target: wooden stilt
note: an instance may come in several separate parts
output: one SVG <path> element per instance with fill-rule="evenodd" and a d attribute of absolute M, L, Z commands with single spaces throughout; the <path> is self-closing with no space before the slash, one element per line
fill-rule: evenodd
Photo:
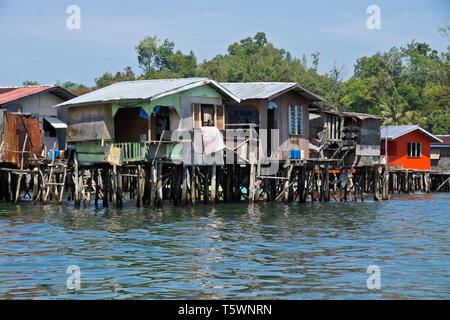
<path fill-rule="evenodd" d="M 375 201 L 379 201 L 381 200 L 379 191 L 380 189 L 379 185 L 380 181 L 379 172 L 378 167 L 374 167 L 373 184 L 374 199 Z"/>
<path fill-rule="evenodd" d="M 60 206 L 62 203 L 63 198 L 65 183 L 66 185 L 67 169 L 67 164 L 65 164 L 63 177 L 62 182 L 60 195 L 58 203 Z"/>
<path fill-rule="evenodd" d="M 286 204 L 289 203 L 289 193 L 290 179 L 292 172 L 293 167 L 294 166 L 290 165 L 285 169 L 286 174 L 286 178 L 287 178 L 284 183 L 284 193 L 283 197 L 284 201 Z"/>
<path fill-rule="evenodd" d="M 155 206 L 155 197 L 157 196 L 157 192 L 156 187 L 157 189 L 156 183 L 157 179 L 156 174 L 157 176 L 157 169 L 154 167 L 158 166 L 158 165 L 157 161 L 152 167 L 151 165 L 150 172 L 150 206 L 153 207 Z"/>
<path fill-rule="evenodd" d="M 118 208 L 122 208 L 123 204 L 123 198 L 122 179 L 121 168 L 120 166 L 117 170 L 116 176 L 117 178 L 117 197 L 116 195 L 117 200 L 117 204 Z"/>
<path fill-rule="evenodd" d="M 137 172 L 136 183 L 137 193 L 136 206 L 139 207 L 141 206 L 141 192 L 142 194 L 141 187 L 141 180 L 142 170 L 141 165 L 138 165 L 137 168 Z"/>
<path fill-rule="evenodd" d="M 74 157 L 74 172 L 75 178 L 74 176 L 75 190 L 75 207 L 78 208 L 80 207 L 80 195 L 79 176 L 79 172 L 77 156 L 76 154 Z"/>
<path fill-rule="evenodd" d="M 211 204 L 214 205 L 215 205 L 216 199 L 217 178 L 216 173 L 216 169 L 217 169 L 215 165 L 214 164 L 211 168 Z"/>
<path fill-rule="evenodd" d="M 431 192 L 430 191 L 430 175 L 429 173 L 425 173 L 424 178 L 424 189 L 425 187 L 424 191 L 427 193 Z"/>
<path fill-rule="evenodd" d="M 117 170 L 116 165 L 113 165 L 113 169 L 112 184 L 112 192 L 114 208 L 116 208 L 118 207 L 117 190 Z"/>
<path fill-rule="evenodd" d="M 382 186 L 382 199 L 385 200 L 389 200 L 389 171 L 385 168 L 384 167 Z"/>
<path fill-rule="evenodd" d="M 153 167 L 154 173 L 153 177 L 154 181 L 154 184 L 156 184 L 156 203 L 157 207 L 161 207 L 162 206 L 163 194 L 162 174 L 162 163 L 155 162 L 157 167 Z"/>
<path fill-rule="evenodd" d="M 195 205 L 196 203 L 196 196 L 197 198 L 196 191 L 196 168 L 197 167 L 193 166 L 191 168 L 190 181 L 191 179 L 190 189 L 191 201 L 192 205 Z"/>
<path fill-rule="evenodd" d="M 187 205 L 187 185 L 188 187 L 187 174 L 188 169 L 187 167 L 183 165 L 182 168 L 182 177 L 181 196 L 181 206 L 184 207 Z"/>

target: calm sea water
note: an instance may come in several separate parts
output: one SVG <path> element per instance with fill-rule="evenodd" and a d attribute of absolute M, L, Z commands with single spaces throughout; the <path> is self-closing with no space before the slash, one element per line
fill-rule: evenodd
<path fill-rule="evenodd" d="M 161 209 L 135 208 L 130 204 L 122 210 L 106 209 L 75 210 L 72 203 L 59 207 L 51 205 L 46 206 L 23 203 L 19 206 L 6 203 L 0 204 L 0 299 L 221 299 L 373 299 L 450 298 L 450 242 L 448 233 L 450 228 L 450 194 L 415 195 L 395 196 L 391 201 L 354 203 L 262 204 L 251 206 L 244 204 L 219 204 L 214 208 L 202 205 L 186 209 L 167 207 Z M 72 291 L 66 287 L 68 265 L 78 265 L 81 271 L 81 289 Z M 366 285 L 368 265 L 377 265 L 381 270 L 381 289 L 369 290 Z"/>

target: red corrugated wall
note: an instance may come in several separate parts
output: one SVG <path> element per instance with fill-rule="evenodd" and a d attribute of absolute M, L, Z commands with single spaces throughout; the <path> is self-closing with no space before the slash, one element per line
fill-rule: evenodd
<path fill-rule="evenodd" d="M 24 167 L 28 167 L 28 159 L 33 157 L 33 154 L 39 155 L 41 151 L 41 142 L 39 120 L 37 119 L 31 119 L 23 115 L 19 115 L 5 112 L 4 119 L 4 127 L 3 138 L 4 142 L 3 151 L 3 162 L 6 162 L 14 164 L 18 167 L 20 167 L 21 158 L 21 154 L 13 151 L 22 151 L 23 146 L 27 131 L 28 135 L 25 150 L 30 152 L 24 154 Z"/>

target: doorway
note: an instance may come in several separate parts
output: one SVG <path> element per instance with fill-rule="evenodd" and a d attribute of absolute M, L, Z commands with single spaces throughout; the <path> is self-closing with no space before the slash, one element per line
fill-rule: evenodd
<path fill-rule="evenodd" d="M 139 142 L 147 140 L 148 128 L 148 115 L 139 107 L 133 107 L 129 108 L 120 108 L 114 117 L 114 137 L 115 142 Z"/>

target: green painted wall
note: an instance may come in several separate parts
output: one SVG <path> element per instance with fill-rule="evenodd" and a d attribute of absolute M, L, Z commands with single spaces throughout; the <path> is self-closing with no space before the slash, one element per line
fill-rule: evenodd
<path fill-rule="evenodd" d="M 111 106 L 113 118 L 120 108 L 137 107 L 141 107 L 150 115 L 154 108 L 154 107 L 159 106 L 171 107 L 175 108 L 178 114 L 181 115 L 180 95 L 193 97 L 216 98 L 220 98 L 221 96 L 219 92 L 207 85 L 195 87 L 178 93 L 158 98 L 150 102 L 146 101 L 138 102 L 126 102 L 112 103 Z M 105 146 L 114 142 L 111 140 L 105 140 L 103 146 L 100 139 L 93 141 L 88 141 L 76 142 L 76 149 L 78 156 L 78 161 L 83 162 L 104 162 L 104 156 Z M 182 144 L 177 144 L 168 148 L 168 157 L 175 159 L 182 158 Z M 92 154 L 84 153 L 82 152 L 97 153 L 99 154 Z"/>
<path fill-rule="evenodd" d="M 177 93 L 152 100 L 151 102 L 146 101 L 138 102 L 116 103 L 112 103 L 112 112 L 113 118 L 117 112 L 120 108 L 135 107 L 141 107 L 149 114 L 153 111 L 154 107 L 159 106 L 172 107 L 176 109 L 177 113 L 181 115 L 180 95 L 196 97 L 217 98 L 221 97 L 220 93 L 215 90 L 208 85 L 204 85 Z"/>
<path fill-rule="evenodd" d="M 90 141 L 76 142 L 76 147 L 77 157 L 79 162 L 104 162 L 104 158 L 105 146 L 112 143 L 112 140 L 105 140 L 103 146 L 100 139 L 95 141 Z M 102 153 L 100 154 L 88 154 L 82 152 L 97 153 Z"/>

